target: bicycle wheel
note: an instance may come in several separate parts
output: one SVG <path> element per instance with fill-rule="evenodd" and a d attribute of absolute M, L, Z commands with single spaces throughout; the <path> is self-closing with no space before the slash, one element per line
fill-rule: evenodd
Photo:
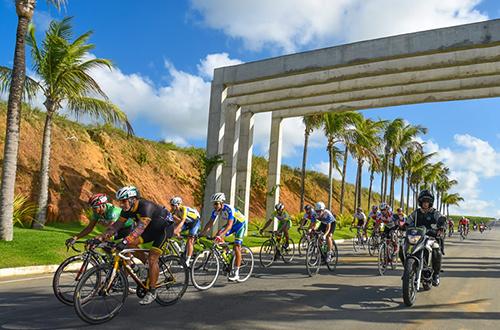
<path fill-rule="evenodd" d="M 253 271 L 254 265 L 254 259 L 252 251 L 248 247 L 244 246 L 241 246 L 241 262 L 239 270 L 239 278 L 238 282 L 243 282 L 247 281 L 250 277 Z M 234 269 L 235 258 L 233 258 L 232 263 L 232 268 Z"/>
<path fill-rule="evenodd" d="M 305 255 L 307 251 L 307 247 L 309 240 L 307 236 L 306 235 L 302 235 L 299 241 L 298 249 L 298 253 L 300 257 L 301 256 Z"/>
<path fill-rule="evenodd" d="M 326 262 L 327 267 L 329 270 L 330 271 L 335 271 L 338 261 L 338 248 L 335 242 L 332 237 L 333 248 L 332 249 L 332 254 L 331 258 L 329 262 Z"/>
<path fill-rule="evenodd" d="M 359 239 L 357 236 L 352 239 L 353 250 L 356 254 L 358 252 L 359 240 Z"/>
<path fill-rule="evenodd" d="M 209 249 L 203 251 L 197 255 L 193 262 L 191 266 L 191 279 L 194 286 L 196 288 L 199 290 L 206 290 L 212 287 L 215 283 L 219 275 L 220 264 L 218 259 L 216 255 Z"/>
<path fill-rule="evenodd" d="M 184 294 L 189 284 L 189 270 L 183 259 L 177 256 L 170 255 L 160 256 L 160 272 L 156 288 L 157 297 L 156 302 L 161 305 L 164 306 L 172 305 L 178 302 Z"/>
<path fill-rule="evenodd" d="M 376 249 L 373 236 L 370 236 L 367 241 L 367 245 L 368 251 L 370 256 L 373 256 L 375 253 L 375 249 Z"/>
<path fill-rule="evenodd" d="M 316 239 L 309 242 L 306 254 L 306 269 L 308 273 L 309 277 L 317 274 L 321 265 L 321 252 L 318 245 L 317 240 L 318 239 Z"/>
<path fill-rule="evenodd" d="M 286 249 L 282 248 L 281 250 L 281 254 L 282 260 L 286 263 L 290 263 L 293 261 L 295 254 L 295 246 L 294 242 L 290 237 L 289 240 L 289 244 L 287 248 Z"/>
<path fill-rule="evenodd" d="M 380 275 L 382 276 L 385 274 L 387 267 L 387 246 L 385 242 L 383 242 L 380 247 L 378 257 L 378 270 Z"/>
<path fill-rule="evenodd" d="M 85 257 L 82 255 L 77 255 L 68 258 L 62 262 L 54 274 L 52 285 L 54 294 L 59 301 L 67 305 L 73 305 L 73 297 L 75 289 L 79 281 L 88 268 L 92 268 L 98 264 L 97 261 L 89 256 Z"/>
<path fill-rule="evenodd" d="M 74 307 L 77 315 L 84 321 L 90 324 L 100 324 L 108 321 L 115 317 L 121 311 L 128 294 L 128 282 L 126 274 L 121 270 L 117 272 L 110 289 L 107 293 L 105 289 L 109 282 L 111 273 L 111 269 L 109 265 L 101 265 L 91 269 L 84 274 L 76 286 L 74 298 Z"/>
<path fill-rule="evenodd" d="M 259 256 L 259 258 L 261 266 L 266 268 L 271 266 L 276 258 L 277 253 L 275 244 L 273 240 L 269 239 L 262 244 L 262 245 L 260 249 Z"/>

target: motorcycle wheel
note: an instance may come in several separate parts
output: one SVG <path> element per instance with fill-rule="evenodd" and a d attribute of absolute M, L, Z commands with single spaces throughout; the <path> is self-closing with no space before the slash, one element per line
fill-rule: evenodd
<path fill-rule="evenodd" d="M 405 263 L 404 271 L 402 281 L 403 294 L 403 298 L 405 305 L 411 307 L 415 303 L 417 290 L 416 289 L 415 283 L 417 266 L 414 259 L 408 258 Z"/>

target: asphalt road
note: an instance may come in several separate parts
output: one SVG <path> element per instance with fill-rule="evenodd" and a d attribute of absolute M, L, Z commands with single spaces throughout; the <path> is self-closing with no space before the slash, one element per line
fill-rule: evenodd
<path fill-rule="evenodd" d="M 91 329 L 207 329 L 213 328 L 236 329 L 411 329 L 500 329 L 500 227 L 483 234 L 474 231 L 466 241 L 460 241 L 455 237 L 448 240 L 444 260 L 441 286 L 417 295 L 417 303 L 411 308 L 405 307 L 402 300 L 401 285 L 401 269 L 390 271 L 383 277 L 377 275 L 376 260 L 364 254 L 352 255 L 350 245 L 340 245 L 341 255 L 336 273 L 329 273 L 326 269 L 321 269 L 320 274 L 311 278 L 306 275 L 303 259 L 286 266 L 280 262 L 270 269 L 256 268 L 254 277 L 241 284 L 228 283 L 225 279 L 219 279 L 217 286 L 207 292 L 198 292 L 190 287 L 180 303 L 169 307 L 162 307 L 154 303 L 149 306 L 140 306 L 135 296 L 130 296 L 120 315 L 111 321 Z M 51 276 L 45 275 L 27 278 L 5 279 L 0 282 L 0 329 L 60 329 L 91 328 L 77 317 L 72 307 L 62 306 L 51 293 Z"/>

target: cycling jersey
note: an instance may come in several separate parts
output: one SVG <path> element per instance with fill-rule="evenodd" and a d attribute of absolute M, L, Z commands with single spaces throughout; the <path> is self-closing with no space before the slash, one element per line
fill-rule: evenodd
<path fill-rule="evenodd" d="M 317 220 L 318 220 L 323 224 L 330 224 L 336 222 L 336 219 L 332 212 L 328 210 L 324 210 L 321 215 L 317 215 Z"/>
<path fill-rule="evenodd" d="M 361 227 L 365 226 L 366 222 L 366 215 L 362 212 L 356 212 L 354 215 L 354 217 L 357 221 L 357 226 Z"/>
<path fill-rule="evenodd" d="M 383 212 L 380 212 L 378 217 L 377 219 L 378 221 L 383 223 L 388 226 L 391 227 L 396 224 L 399 219 L 399 217 L 393 215 L 392 211 L 388 211 L 385 215 Z"/>
<path fill-rule="evenodd" d="M 225 226 L 227 226 L 227 222 L 231 220 L 233 221 L 232 227 L 226 234 L 227 237 L 235 233 L 235 243 L 241 245 L 243 241 L 243 239 L 246 229 L 247 221 L 242 213 L 238 210 L 228 204 L 224 204 L 219 211 L 213 210 L 211 217 L 211 221 L 215 221 L 217 217 L 226 222 Z"/>
<path fill-rule="evenodd" d="M 303 220 L 308 220 L 312 222 L 313 224 L 316 221 L 317 215 L 315 211 L 313 210 L 311 210 L 310 213 L 306 212 L 304 213 Z"/>
<path fill-rule="evenodd" d="M 200 216 L 199 212 L 195 209 L 184 205 L 180 205 L 177 210 L 174 211 L 173 214 L 182 220 L 186 219 L 185 220 L 186 224 L 194 222 L 200 218 Z"/>
<path fill-rule="evenodd" d="M 105 203 L 105 209 L 104 214 L 101 215 L 94 211 L 90 221 L 94 221 L 102 225 L 107 226 L 117 221 L 120 217 L 122 210 L 121 208 L 114 205 L 110 203 Z M 132 226 L 134 222 L 133 219 L 129 219 L 124 223 L 123 228 L 128 228 Z"/>

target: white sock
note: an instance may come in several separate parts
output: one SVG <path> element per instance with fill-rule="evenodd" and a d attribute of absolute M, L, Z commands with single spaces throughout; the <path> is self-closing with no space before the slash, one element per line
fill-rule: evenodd
<path fill-rule="evenodd" d="M 237 276 L 239 275 L 239 267 L 235 267 L 235 274 L 234 272 L 235 276 Z"/>
<path fill-rule="evenodd" d="M 188 256 L 186 262 L 187 266 L 189 266 L 191 258 L 191 256 Z"/>

